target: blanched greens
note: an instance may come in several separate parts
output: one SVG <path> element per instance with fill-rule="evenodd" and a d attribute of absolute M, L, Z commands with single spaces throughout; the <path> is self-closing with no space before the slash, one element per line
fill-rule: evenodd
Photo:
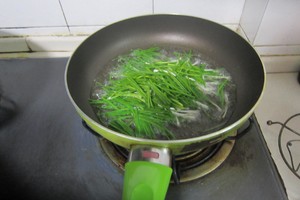
<path fill-rule="evenodd" d="M 168 129 L 168 125 L 172 124 L 179 127 L 181 123 L 195 120 L 200 115 L 206 115 L 217 120 L 219 120 L 226 115 L 228 104 L 228 96 L 225 91 L 225 89 L 231 78 L 220 69 L 211 69 L 204 63 L 195 58 L 191 51 L 183 52 L 176 51 L 169 53 L 157 47 L 146 49 L 134 49 L 130 54 L 117 57 L 117 66 L 110 74 L 106 84 L 98 82 L 97 85 L 103 90 L 99 94 L 99 98 L 90 99 L 90 103 L 97 109 L 97 115 L 101 121 L 117 131 L 132 136 L 144 138 L 157 138 L 158 135 L 165 138 L 174 139 L 173 133 Z"/>

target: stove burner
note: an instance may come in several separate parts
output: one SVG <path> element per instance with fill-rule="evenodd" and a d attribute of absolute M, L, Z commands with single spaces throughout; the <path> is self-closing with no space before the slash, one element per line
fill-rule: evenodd
<path fill-rule="evenodd" d="M 201 150 L 190 153 L 183 154 L 179 155 L 173 157 L 172 165 L 173 171 L 172 181 L 171 182 L 176 184 L 193 180 L 197 179 L 206 175 L 214 170 L 223 163 L 230 153 L 234 145 L 234 139 L 229 141 L 224 141 Z M 123 170 L 128 157 L 129 151 L 122 147 L 118 146 L 103 138 L 99 139 L 102 148 L 107 155 L 113 162 L 116 166 Z"/>
<path fill-rule="evenodd" d="M 244 135 L 251 130 L 254 122 L 252 115 L 243 126 L 232 136 L 227 138 L 221 142 L 203 149 L 193 152 L 174 156 L 172 160 L 173 175 L 171 182 L 177 184 L 194 180 L 204 176 L 208 174 L 213 171 L 221 165 L 229 155 L 234 146 L 236 140 L 240 138 Z M 118 167 L 122 170 L 124 170 L 125 163 L 127 162 L 129 151 L 124 148 L 112 143 L 109 141 L 103 138 L 96 133 L 82 120 L 82 125 L 99 138 L 100 143 L 103 150 L 112 162 Z"/>
<path fill-rule="evenodd" d="M 177 184 L 194 180 L 202 177 L 210 173 L 219 167 L 225 160 L 229 155 L 234 145 L 235 141 L 243 136 L 252 129 L 254 122 L 252 115 L 247 121 L 234 135 L 227 138 L 221 142 L 203 149 L 190 153 L 179 155 L 173 157 L 172 162 L 173 174 L 171 182 Z M 98 136 L 100 135 L 94 132 L 83 120 L 82 125 L 99 138 L 100 143 L 103 150 L 112 162 L 123 171 L 128 158 L 129 151 L 122 147 L 118 146 L 103 138 Z"/>

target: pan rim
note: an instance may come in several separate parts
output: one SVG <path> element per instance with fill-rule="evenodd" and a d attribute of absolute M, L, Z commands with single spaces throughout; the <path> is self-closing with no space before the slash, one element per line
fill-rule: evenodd
<path fill-rule="evenodd" d="M 88 121 L 92 124 L 98 128 L 115 135 L 121 139 L 125 139 L 130 141 L 133 143 L 147 143 L 156 144 L 161 146 L 163 145 L 167 146 L 169 144 L 175 145 L 178 144 L 182 144 L 191 143 L 197 141 L 208 140 L 212 138 L 217 138 L 217 137 L 226 133 L 241 125 L 241 123 L 245 121 L 253 114 L 255 109 L 258 105 L 262 98 L 266 85 L 266 72 L 264 64 L 261 59 L 255 48 L 249 43 L 250 42 L 229 28 L 223 25 L 216 22 L 194 16 L 177 14 L 154 14 L 152 15 L 143 15 L 124 19 L 111 24 L 101 29 L 100 30 L 113 25 L 120 22 L 136 18 L 139 18 L 155 16 L 174 16 L 185 17 L 204 20 L 212 23 L 217 24 L 235 33 L 239 37 L 243 39 L 255 52 L 261 64 L 263 73 L 263 80 L 262 89 L 258 98 L 255 103 L 249 111 L 233 123 L 217 131 L 200 136 L 182 139 L 160 140 L 154 139 L 140 138 L 131 136 L 117 132 L 102 125 L 90 117 L 77 105 L 70 92 L 67 79 L 68 74 L 68 70 L 70 66 L 70 63 L 75 54 L 82 44 L 99 31 L 99 30 L 92 34 L 88 37 L 75 49 L 73 53 L 68 60 L 65 71 L 64 78 L 65 86 L 68 96 L 76 110 L 83 119 Z M 100 135 L 102 134 L 96 132 Z"/>

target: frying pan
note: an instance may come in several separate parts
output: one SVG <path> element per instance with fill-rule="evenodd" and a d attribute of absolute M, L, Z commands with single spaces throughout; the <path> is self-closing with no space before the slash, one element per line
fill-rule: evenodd
<path fill-rule="evenodd" d="M 114 143 L 130 150 L 130 162 L 126 163 L 123 195 L 123 199 L 146 199 L 164 199 L 171 175 L 170 160 L 171 155 L 176 155 L 203 148 L 221 141 L 229 136 L 234 135 L 236 131 L 250 116 L 254 111 L 262 95 L 265 83 L 265 73 L 263 65 L 259 57 L 253 47 L 237 34 L 229 29 L 218 24 L 204 19 L 189 16 L 171 15 L 147 15 L 124 20 L 108 26 L 98 31 L 86 39 L 75 51 L 68 61 L 65 74 L 66 89 L 71 101 L 81 118 L 95 131 Z M 88 101 L 94 80 L 97 74 L 104 75 L 108 73 L 107 63 L 118 56 L 137 48 L 148 48 L 153 46 L 172 47 L 194 50 L 214 60 L 229 72 L 236 86 L 237 97 L 232 115 L 227 123 L 220 129 L 204 135 L 187 139 L 165 140 L 159 140 L 138 138 L 119 133 L 104 126 L 99 121 Z"/>

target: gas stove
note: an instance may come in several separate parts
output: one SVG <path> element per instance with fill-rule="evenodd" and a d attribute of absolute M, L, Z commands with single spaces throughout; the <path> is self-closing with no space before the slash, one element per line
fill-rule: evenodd
<path fill-rule="evenodd" d="M 171 179 L 171 183 L 179 184 L 185 182 L 192 181 L 202 177 L 213 171 L 221 165 L 229 155 L 234 145 L 235 141 L 231 139 L 229 140 L 225 140 L 216 144 L 209 146 L 206 148 L 197 150 L 182 154 L 172 156 L 171 161 L 171 166 L 173 170 Z M 125 163 L 130 159 L 130 154 L 129 150 L 115 144 L 100 136 L 99 140 L 102 149 L 108 157 L 115 165 L 117 167 L 124 171 L 125 167 Z M 84 126 L 92 133 L 99 137 L 99 135 L 87 126 L 85 122 L 83 122 Z"/>
<path fill-rule="evenodd" d="M 116 163 L 106 150 L 115 146 L 111 145 L 106 145 L 107 141 L 100 137 L 91 133 L 82 125 L 82 121 L 71 104 L 67 96 L 64 85 L 64 72 L 67 58 L 55 58 L 50 59 L 26 59 L 0 60 L 0 90 L 1 94 L 0 103 L 0 199 L 15 199 L 19 198 L 26 199 L 105 199 L 109 200 L 120 199 L 122 195 L 123 175 L 122 165 L 126 159 Z M 227 156 L 212 170 L 207 173 L 202 174 L 193 179 L 185 178 L 184 174 L 180 175 L 179 181 L 175 178 L 170 185 L 166 199 L 283 199 L 287 199 L 284 187 L 265 143 L 258 122 L 253 114 L 253 124 L 247 134 L 237 140 L 225 141 L 228 149 Z M 196 170 L 202 172 L 202 168 Z"/>

